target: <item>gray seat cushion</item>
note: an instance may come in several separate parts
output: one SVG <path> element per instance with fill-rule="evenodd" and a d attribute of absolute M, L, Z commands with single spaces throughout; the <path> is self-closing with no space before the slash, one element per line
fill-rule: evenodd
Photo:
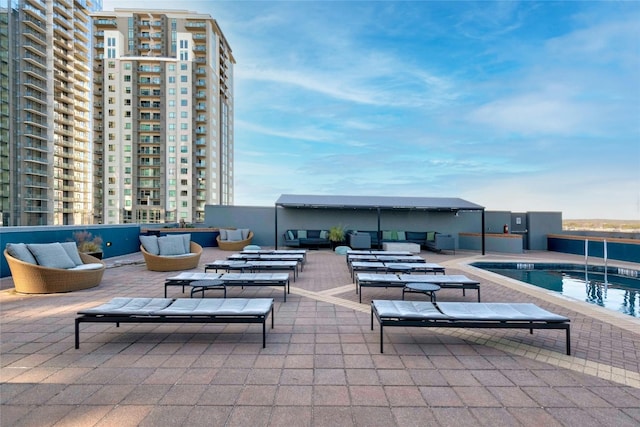
<path fill-rule="evenodd" d="M 375 307 L 380 317 L 389 318 L 412 319 L 444 319 L 442 320 L 452 319 L 448 315 L 441 313 L 436 306 L 436 305 L 430 302 L 420 301 L 383 300 L 373 300 L 372 303 Z"/>
<path fill-rule="evenodd" d="M 528 303 L 469 303 L 447 302 L 436 303 L 443 313 L 457 320 L 485 320 L 508 321 L 532 321 L 565 322 L 570 320 L 566 317 L 552 313 L 541 308 L 534 304 Z"/>
<path fill-rule="evenodd" d="M 170 305 L 173 300 L 169 298 L 135 298 L 117 297 L 106 303 L 99 306 L 79 311 L 78 314 L 107 315 L 149 315 Z"/>
<path fill-rule="evenodd" d="M 167 307 L 154 313 L 156 315 L 168 316 L 171 315 L 191 315 L 195 316 L 200 315 L 226 315 L 230 316 L 237 315 L 264 315 L 269 312 L 273 303 L 273 299 L 265 298 L 252 298 L 248 299 L 244 298 L 217 299 L 194 299 L 182 298 L 174 300 L 174 303 Z"/>

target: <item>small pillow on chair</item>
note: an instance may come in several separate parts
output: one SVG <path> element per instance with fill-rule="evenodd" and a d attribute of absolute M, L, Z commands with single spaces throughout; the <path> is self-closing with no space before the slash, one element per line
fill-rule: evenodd
<path fill-rule="evenodd" d="M 226 229 L 220 229 L 220 240 L 227 240 L 227 234 L 228 230 Z"/>
<path fill-rule="evenodd" d="M 191 234 L 180 234 L 182 235 L 178 235 L 183 238 L 184 252 L 185 254 L 190 253 L 190 246 L 191 238 Z"/>
<path fill-rule="evenodd" d="M 9 243 L 6 245 L 6 249 L 9 255 L 21 261 L 26 262 L 32 264 L 37 264 L 37 262 L 33 255 L 29 250 L 27 244 L 21 243 Z"/>
<path fill-rule="evenodd" d="M 227 230 L 227 240 L 230 241 L 239 241 L 243 240 L 242 238 L 242 234 L 241 230 Z"/>
<path fill-rule="evenodd" d="M 186 253 L 184 248 L 184 244 L 183 239 L 180 235 L 170 235 L 166 236 L 158 237 L 158 244 L 160 252 L 159 255 L 161 256 L 176 255 L 181 255 Z"/>
<path fill-rule="evenodd" d="M 28 244 L 27 246 L 37 261 L 39 265 L 46 267 L 65 269 L 75 267 L 76 265 L 59 242 L 54 243 L 38 244 Z"/>
<path fill-rule="evenodd" d="M 160 253 L 158 242 L 158 237 L 154 235 L 146 236 L 139 236 L 141 244 L 148 253 L 155 255 L 159 255 Z"/>
<path fill-rule="evenodd" d="M 83 261 L 80 257 L 77 246 L 75 242 L 64 242 L 66 243 L 61 243 L 62 247 L 63 247 L 67 254 L 75 264 L 75 266 L 83 265 Z"/>
<path fill-rule="evenodd" d="M 246 240 L 248 237 L 250 230 L 248 229 L 239 229 L 241 232 L 241 240 Z"/>

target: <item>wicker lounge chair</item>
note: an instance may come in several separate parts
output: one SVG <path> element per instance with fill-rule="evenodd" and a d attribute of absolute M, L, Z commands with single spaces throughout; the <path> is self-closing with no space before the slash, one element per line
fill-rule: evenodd
<path fill-rule="evenodd" d="M 244 249 L 244 247 L 250 244 L 254 235 L 252 231 L 249 231 L 248 238 L 243 240 L 237 241 L 228 241 L 222 240 L 219 235 L 216 238 L 218 246 L 221 250 L 230 251 L 240 251 Z"/>
<path fill-rule="evenodd" d="M 198 244 L 192 241 L 190 243 L 190 253 L 182 256 L 165 256 L 152 254 L 146 251 L 143 245 L 140 245 L 140 250 L 142 253 L 146 263 L 147 269 L 151 271 L 174 271 L 191 269 L 197 267 L 202 253 L 202 247 Z"/>
<path fill-rule="evenodd" d="M 5 248 L 4 254 L 10 269 L 16 291 L 20 293 L 37 294 L 67 292 L 95 287 L 101 282 L 105 268 L 105 264 L 99 259 L 83 253 L 79 254 L 81 259 L 84 264 L 102 264 L 102 268 L 87 270 L 72 270 L 48 267 L 23 261 L 12 257 Z"/>

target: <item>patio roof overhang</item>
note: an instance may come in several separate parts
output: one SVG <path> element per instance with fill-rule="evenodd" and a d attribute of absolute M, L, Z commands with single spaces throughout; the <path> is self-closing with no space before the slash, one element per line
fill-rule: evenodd
<path fill-rule="evenodd" d="M 320 208 L 345 209 L 415 210 L 452 212 L 459 211 L 483 211 L 484 207 L 459 198 L 439 197 L 359 196 L 337 195 L 304 195 L 282 194 L 274 205 L 291 208 Z"/>
<path fill-rule="evenodd" d="M 485 255 L 485 207 L 459 198 L 443 197 L 413 197 L 391 196 L 359 196 L 337 195 L 304 195 L 282 194 L 275 203 L 276 211 L 276 240 L 277 238 L 277 208 L 320 209 L 345 209 L 378 210 L 378 223 L 380 223 L 380 213 L 384 210 L 410 210 L 434 212 L 481 211 L 482 223 L 481 227 L 482 239 L 482 254 Z"/>

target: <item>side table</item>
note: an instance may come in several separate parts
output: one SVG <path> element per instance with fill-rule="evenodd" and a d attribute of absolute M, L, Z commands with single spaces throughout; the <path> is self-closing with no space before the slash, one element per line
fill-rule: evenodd
<path fill-rule="evenodd" d="M 198 280 L 190 283 L 191 288 L 190 296 L 192 299 L 195 292 L 201 292 L 201 298 L 204 298 L 204 294 L 205 290 L 214 289 L 222 289 L 224 292 L 224 298 L 226 298 L 226 287 L 223 280 Z"/>
<path fill-rule="evenodd" d="M 407 283 L 403 289 L 403 293 L 402 298 L 404 301 L 405 297 L 405 292 L 409 292 L 422 293 L 429 296 L 431 302 L 436 302 L 436 297 L 435 293 L 442 288 L 439 285 L 427 283 Z"/>

